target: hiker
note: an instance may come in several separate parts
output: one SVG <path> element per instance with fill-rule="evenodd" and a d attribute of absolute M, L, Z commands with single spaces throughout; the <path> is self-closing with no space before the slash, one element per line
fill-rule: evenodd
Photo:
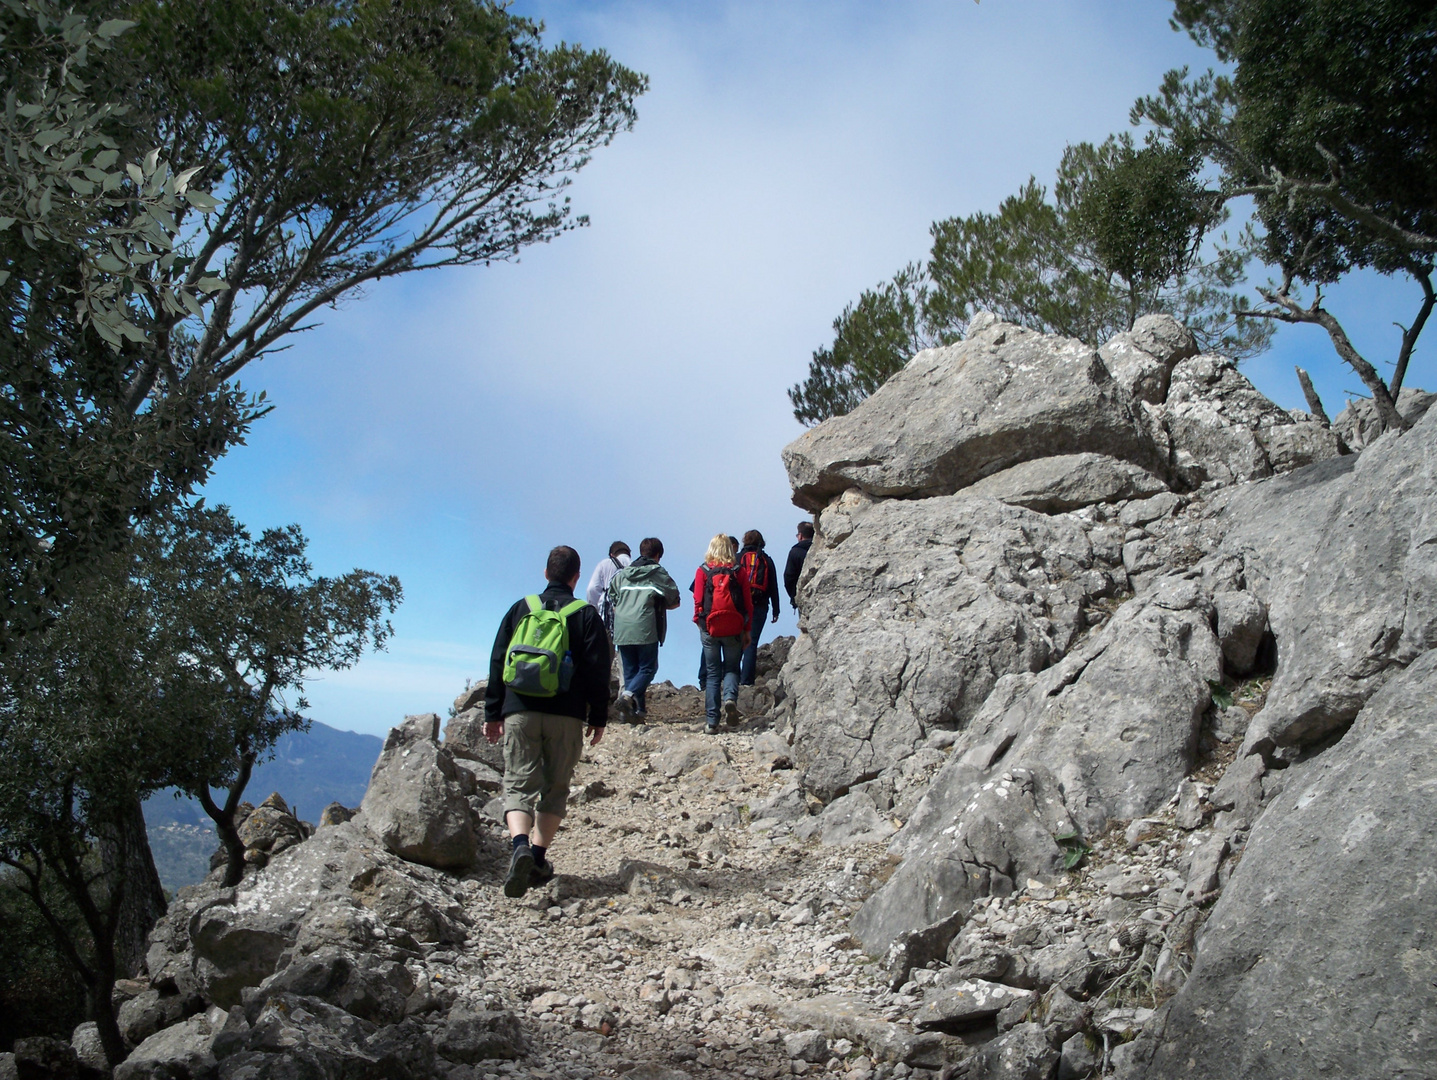
<path fill-rule="evenodd" d="M 590 579 L 586 592 L 587 602 L 598 609 L 611 639 L 614 632 L 614 613 L 608 598 L 608 586 L 614 574 L 630 564 L 631 549 L 624 541 L 615 541 L 610 546 L 607 558 L 598 563 Z"/>
<path fill-rule="evenodd" d="M 485 736 L 491 744 L 504 738 L 504 818 L 512 839 L 512 854 L 503 892 L 510 898 L 522 897 L 530 886 L 545 884 L 555 873 L 547 854 L 564 818 L 572 773 L 581 756 L 586 734 L 592 747 L 600 742 L 607 719 L 609 684 L 609 639 L 597 609 L 572 595 L 580 576 L 580 555 L 570 546 L 557 546 L 549 553 L 545 573 L 548 585 L 542 593 L 521 598 L 505 615 L 495 640 L 485 698 Z"/>
<path fill-rule="evenodd" d="M 814 537 L 814 528 L 811 522 L 801 521 L 797 527 L 797 543 L 790 549 L 784 574 L 784 584 L 793 610 L 798 611 L 796 593 L 801 572 Z"/>
<path fill-rule="evenodd" d="M 752 604 L 752 614 L 749 629 L 750 639 L 743 651 L 740 668 L 740 685 L 753 685 L 756 677 L 756 658 L 765 619 L 771 605 L 773 622 L 777 622 L 780 612 L 780 605 L 776 566 L 765 550 L 765 541 L 760 531 L 752 529 L 744 533 L 742 550 L 739 557 L 739 565 L 748 585 Z"/>
<path fill-rule="evenodd" d="M 698 667 L 697 684 L 701 691 L 706 689 L 707 679 L 707 655 L 701 644 L 700 662 Z M 735 537 L 729 534 L 727 538 L 736 553 L 739 549 L 739 540 Z M 694 584 L 690 582 L 689 591 L 694 593 Z"/>
<path fill-rule="evenodd" d="M 614 643 L 622 660 L 624 684 L 616 703 L 621 719 L 645 719 L 647 715 L 645 693 L 657 672 L 659 649 L 666 637 L 667 611 L 680 607 L 681 598 L 677 585 L 660 563 L 664 550 L 662 541 L 651 536 L 641 541 L 639 558 L 613 575 L 608 586 L 607 599 L 614 612 Z"/>
<path fill-rule="evenodd" d="M 731 537 L 719 533 L 710 543 L 704 564 L 696 572 L 694 583 L 694 621 L 699 627 L 706 665 L 705 687 L 707 732 L 714 735 L 719 730 L 720 698 L 724 718 L 731 725 L 740 721 L 737 705 L 740 654 L 748 642 L 748 628 L 752 607 L 747 582 L 735 563 L 735 546 Z"/>

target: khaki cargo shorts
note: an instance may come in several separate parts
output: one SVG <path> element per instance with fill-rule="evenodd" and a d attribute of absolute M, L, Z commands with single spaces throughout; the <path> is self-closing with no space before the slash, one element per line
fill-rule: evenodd
<path fill-rule="evenodd" d="M 572 774 L 582 755 L 584 744 L 584 721 L 577 718 L 533 711 L 522 711 L 505 717 L 504 750 L 504 813 L 517 810 L 533 815 L 539 812 L 565 816 Z"/>

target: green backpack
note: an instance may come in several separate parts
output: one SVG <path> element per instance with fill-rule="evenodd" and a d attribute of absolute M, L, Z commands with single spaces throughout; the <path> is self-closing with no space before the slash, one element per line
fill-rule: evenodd
<path fill-rule="evenodd" d="M 525 598 L 530 609 L 519 621 L 506 650 L 503 677 L 505 685 L 517 693 L 533 697 L 551 697 L 569 689 L 573 673 L 573 662 L 569 647 L 568 617 L 587 605 L 585 600 L 577 599 L 557 611 L 545 609 L 538 595 L 530 595 Z"/>

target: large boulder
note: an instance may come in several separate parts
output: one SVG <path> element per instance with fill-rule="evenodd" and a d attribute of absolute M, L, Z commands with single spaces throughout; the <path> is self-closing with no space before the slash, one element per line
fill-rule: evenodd
<path fill-rule="evenodd" d="M 1174 479 L 1192 489 L 1207 483 L 1230 484 L 1258 479 L 1340 455 L 1341 448 L 1335 431 L 1314 421 L 1298 421 L 1257 390 L 1228 358 L 1207 354 L 1187 358 L 1174 367 L 1164 404 L 1147 410 L 1156 439 L 1167 438 L 1169 462 Z"/>
<path fill-rule="evenodd" d="M 1151 813 L 1166 803 L 1193 765 L 1201 719 L 1211 700 L 1209 681 L 1221 676 L 1221 652 L 1213 628 L 1213 604 L 1197 582 L 1175 574 L 1121 607 L 1110 623 L 1065 659 L 1039 675 L 1011 675 L 1003 679 L 953 747 L 951 756 L 892 848 L 906 857 L 896 872 L 854 917 L 853 930 L 870 953 L 881 954 L 896 937 L 950 917 L 983 895 L 1008 895 L 1029 878 L 1050 879 L 1062 866 L 1059 836 L 1102 833 L 1110 819 L 1130 819 Z"/>
<path fill-rule="evenodd" d="M 1247 588 L 1266 604 L 1279 662 L 1266 706 L 1248 730 L 1244 750 L 1269 754 L 1276 748 L 1317 742 L 1351 721 L 1388 676 L 1437 643 L 1437 413 L 1429 412 L 1410 432 L 1385 438 L 1357 456 L 1323 463 L 1236 493 L 1223 513 L 1230 527 L 1222 549 L 1243 560 Z"/>
<path fill-rule="evenodd" d="M 991 498 L 1047 514 L 1062 513 L 1099 503 L 1145 498 L 1167 491 L 1167 485 L 1151 473 L 1137 465 L 1100 454 L 1084 453 L 1034 459 L 986 477 L 965 489 L 964 495 Z"/>
<path fill-rule="evenodd" d="M 957 727 L 977 712 L 1002 674 L 1039 671 L 1063 653 L 1085 622 L 1083 604 L 1126 583 L 1121 570 L 1098 558 L 1084 529 L 1071 518 L 1045 516 L 995 501 L 958 496 L 874 502 L 855 492 L 822 516 L 822 539 L 808 554 L 802 623 L 805 632 L 793 646 L 782 675 L 794 724 L 792 751 L 806 788 L 826 800 L 902 761 L 933 727 Z"/>
<path fill-rule="evenodd" d="M 1048 336 L 979 314 L 962 344 L 921 352 L 851 413 L 824 421 L 784 448 L 783 456 L 797 505 L 817 511 L 852 485 L 876 496 L 929 496 L 953 493 L 987 476 L 1036 457 L 1093 452 L 1160 469 L 1165 465 L 1126 396 L 1094 349 L 1077 340 Z"/>
<path fill-rule="evenodd" d="M 1135 322 L 1132 330 L 1118 335 L 1100 348 L 1099 355 L 1120 387 L 1133 399 L 1159 404 L 1166 400 L 1174 365 L 1200 352 L 1193 333 L 1167 313 L 1142 316 Z"/>
<path fill-rule="evenodd" d="M 468 868 L 476 859 L 476 841 L 470 808 L 465 796 L 465 781 L 448 750 L 438 744 L 439 717 L 433 713 L 409 717 L 390 731 L 374 769 L 360 809 L 367 828 L 380 838 L 389 850 L 403 859 L 439 868 Z"/>
<path fill-rule="evenodd" d="M 1155 1078 L 1276 1080 L 1296 1076 L 1359 1076 L 1414 1077 L 1429 1075 L 1437 1055 L 1437 948 L 1430 931 L 1437 900 L 1437 828 L 1433 828 L 1432 792 L 1437 791 L 1437 653 L 1429 652 L 1392 680 L 1368 703 L 1340 744 L 1288 772 L 1283 791 L 1256 823 L 1243 857 L 1206 924 L 1192 972 L 1171 1005 L 1156 1054 L 1145 1075 Z"/>

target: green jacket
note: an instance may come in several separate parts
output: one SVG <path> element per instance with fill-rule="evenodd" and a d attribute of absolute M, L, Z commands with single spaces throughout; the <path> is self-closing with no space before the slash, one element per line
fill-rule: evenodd
<path fill-rule="evenodd" d="M 677 585 L 665 569 L 653 559 L 641 556 L 628 566 L 614 574 L 608 586 L 608 594 L 614 610 L 614 645 L 636 645 L 663 642 L 666 630 L 666 610 L 678 606 L 681 598 Z"/>

